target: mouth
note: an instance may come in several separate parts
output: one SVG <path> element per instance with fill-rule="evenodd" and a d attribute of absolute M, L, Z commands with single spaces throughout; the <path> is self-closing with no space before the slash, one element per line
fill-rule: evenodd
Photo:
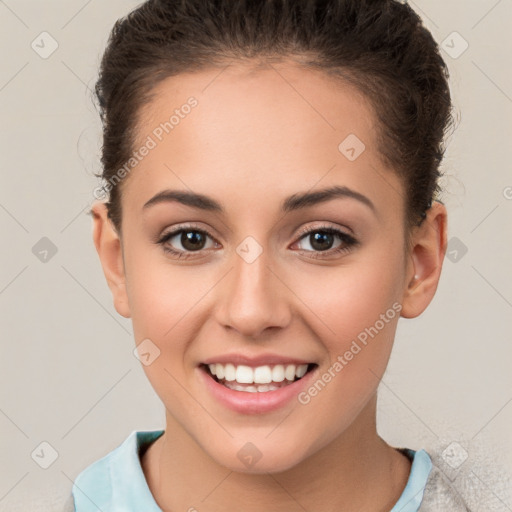
<path fill-rule="evenodd" d="M 311 372 L 318 366 L 316 363 L 302 364 L 282 364 L 266 365 L 251 367 L 253 366 L 215 363 L 213 364 L 201 364 L 200 367 L 209 377 L 219 384 L 231 390 L 248 393 L 266 393 L 279 390 L 292 384 L 302 379 L 306 375 Z"/>

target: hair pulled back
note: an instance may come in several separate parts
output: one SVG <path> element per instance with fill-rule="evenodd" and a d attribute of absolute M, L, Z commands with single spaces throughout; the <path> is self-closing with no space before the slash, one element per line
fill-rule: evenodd
<path fill-rule="evenodd" d="M 142 106 L 149 101 L 152 89 L 162 80 L 181 73 L 234 63 L 238 60 L 271 58 L 294 59 L 306 66 L 347 80 L 369 99 L 378 119 L 379 151 L 383 159 L 405 182 L 407 222 L 409 227 L 421 221 L 439 189 L 440 165 L 444 152 L 444 137 L 452 119 L 447 67 L 431 34 L 408 4 L 389 0 L 148 0 L 114 24 L 103 56 L 95 89 L 103 125 L 102 177 L 107 183 L 130 158 L 135 141 L 138 117 Z M 108 215 L 117 230 L 121 232 L 121 184 L 110 188 L 107 204 Z"/>

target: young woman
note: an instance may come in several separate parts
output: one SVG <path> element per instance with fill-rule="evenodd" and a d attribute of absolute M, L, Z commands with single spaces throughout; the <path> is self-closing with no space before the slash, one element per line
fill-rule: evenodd
<path fill-rule="evenodd" d="M 96 86 L 104 129 L 102 186 L 93 207 L 94 240 L 117 312 L 133 321 L 136 349 L 148 379 L 166 408 L 165 430 L 133 432 L 120 446 L 84 470 L 75 481 L 73 496 L 75 511 L 309 511 L 412 512 L 469 510 L 425 451 L 391 447 L 378 435 L 376 425 L 377 387 L 388 363 L 399 318 L 420 316 L 435 295 L 446 248 L 446 209 L 436 198 L 445 134 L 452 121 L 447 69 L 431 36 L 409 5 L 390 0 L 257 0 L 234 2 L 219 0 L 149 0 L 114 25 Z"/>

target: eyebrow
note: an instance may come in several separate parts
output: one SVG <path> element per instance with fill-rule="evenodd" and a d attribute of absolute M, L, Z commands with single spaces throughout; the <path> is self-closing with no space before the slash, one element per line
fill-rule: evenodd
<path fill-rule="evenodd" d="M 358 192 L 344 186 L 334 186 L 326 189 L 313 192 L 306 192 L 294 194 L 283 201 L 281 208 L 282 212 L 287 213 L 329 201 L 336 198 L 349 198 L 357 200 L 368 207 L 375 213 L 376 209 L 374 204 L 369 198 Z M 202 210 L 216 212 L 224 214 L 225 210 L 221 204 L 212 198 L 205 195 L 187 191 L 165 189 L 158 193 L 144 204 L 143 210 L 158 204 L 170 202 L 177 202 L 181 204 Z"/>

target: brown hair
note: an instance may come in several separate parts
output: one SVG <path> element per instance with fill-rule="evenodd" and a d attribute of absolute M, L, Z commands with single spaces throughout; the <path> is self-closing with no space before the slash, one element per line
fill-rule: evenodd
<path fill-rule="evenodd" d="M 404 180 L 406 193 L 407 227 L 420 223 L 439 189 L 440 165 L 444 152 L 444 137 L 453 120 L 447 67 L 432 36 L 409 5 L 393 0 L 149 0 L 114 24 L 101 64 L 99 77 L 95 88 L 103 124 L 102 177 L 108 184 L 130 158 L 135 142 L 138 118 L 142 106 L 149 101 L 152 89 L 164 79 L 185 72 L 233 63 L 240 59 L 295 58 L 303 65 L 343 78 L 354 85 L 371 101 L 379 122 L 379 150 L 383 160 Z M 109 188 L 108 215 L 117 230 L 121 232 L 121 184 Z"/>

